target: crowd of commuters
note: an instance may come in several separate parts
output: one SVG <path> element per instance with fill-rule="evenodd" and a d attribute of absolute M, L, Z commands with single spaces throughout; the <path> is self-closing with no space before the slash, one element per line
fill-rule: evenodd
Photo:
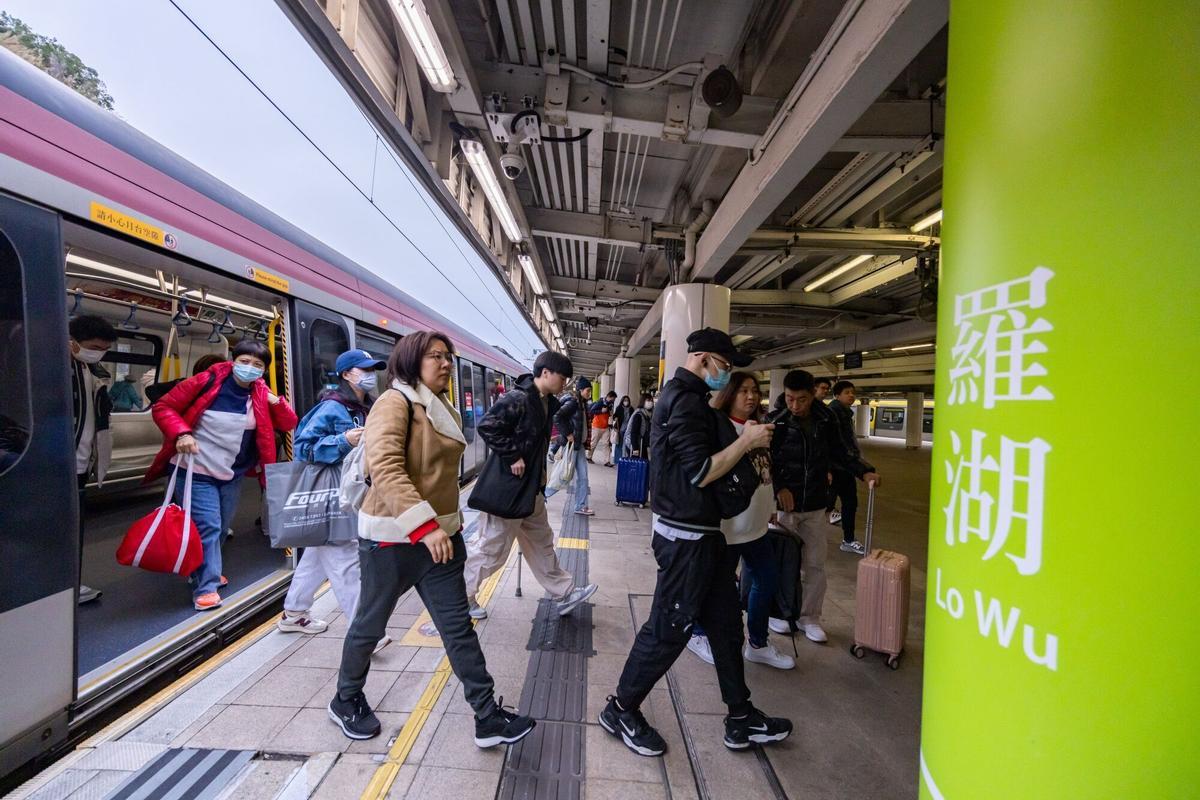
<path fill-rule="evenodd" d="M 337 467 L 358 450 L 366 485 L 357 512 L 357 540 L 303 548 L 277 627 L 287 633 L 320 634 L 329 624 L 311 614 L 314 596 L 326 579 L 349 625 L 329 715 L 350 739 L 378 736 L 380 725 L 364 692 L 372 656 L 389 642 L 386 625 L 401 595 L 414 588 L 428 610 L 475 717 L 475 743 L 484 748 L 517 741 L 532 730 L 536 721 L 503 708 L 472 624 L 488 616 L 480 597 L 482 583 L 504 565 L 514 541 L 560 615 L 570 614 L 597 591 L 595 584 L 580 585 L 558 560 L 546 507 L 548 474 L 556 459 L 575 459 L 572 512 L 590 516 L 588 465 L 599 451 L 608 467 L 623 457 L 649 459 L 652 548 L 659 569 L 649 617 L 638 632 L 618 682 L 598 718 L 601 726 L 641 756 L 661 756 L 666 744 L 639 708 L 685 648 L 714 666 L 726 706 L 724 744 L 733 750 L 780 741 L 792 732 L 792 721 L 767 715 L 752 705 L 743 666 L 748 661 L 791 670 L 796 660 L 774 648 L 769 635 L 801 632 L 815 643 L 828 640 L 821 624 L 828 531 L 840 519 L 844 551 L 863 552 L 854 537 L 857 481 L 879 481 L 875 468 L 863 459 L 853 432 L 854 385 L 791 370 L 773 410 L 766 412 L 761 387 L 727 333 L 707 328 L 689 335 L 687 359 L 656 396 L 591 398 L 592 384 L 561 354 L 546 351 L 508 391 L 498 392 L 477 427 L 495 463 L 482 471 L 472 497 L 484 511 L 470 547 L 463 542 L 457 467 L 466 445 L 461 418 L 447 392 L 453 371 L 453 344 L 446 335 L 430 330 L 404 336 L 385 363 L 358 349 L 341 354 L 334 365 L 337 379 L 299 423 L 290 405 L 263 382 L 272 352 L 258 340 L 243 339 L 228 354 L 198 361 L 191 377 L 145 390 L 164 442 L 145 479 L 152 481 L 181 466 L 194 474 L 189 500 L 177 484 L 175 503 L 189 502 L 203 550 L 203 562 L 189 577 L 196 610 L 220 607 L 223 585 L 221 546 L 232 525 L 243 475 L 265 480 L 265 467 L 277 458 L 276 433 L 295 429 L 295 459 Z M 114 403 L 100 362 L 117 337 L 112 326 L 100 317 L 80 316 L 71 321 L 72 388 L 79 503 L 90 476 L 103 481 L 111 447 L 106 436 Z M 773 527 L 802 543 L 802 605 L 793 620 L 770 616 L 783 575 L 767 533 Z M 100 592 L 80 585 L 80 602 L 92 601 Z"/>

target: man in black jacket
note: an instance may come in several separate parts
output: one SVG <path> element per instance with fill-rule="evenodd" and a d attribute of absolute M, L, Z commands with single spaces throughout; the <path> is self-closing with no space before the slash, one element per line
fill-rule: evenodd
<path fill-rule="evenodd" d="M 827 536 L 832 527 L 825 516 L 832 469 L 843 469 L 861 480 L 878 482 L 879 476 L 862 461 L 853 459 L 845 447 L 832 411 L 816 400 L 813 376 L 804 370 L 791 370 L 784 379 L 786 409 L 771 418 L 777 428 L 771 443 L 772 477 L 779 509 L 778 524 L 802 541 L 801 581 L 803 585 L 802 602 L 798 624 L 809 640 L 820 643 L 828 641 L 820 622 L 827 582 L 824 567 L 828 543 Z M 770 627 L 778 633 L 790 632 L 790 626 L 773 619 Z"/>
<path fill-rule="evenodd" d="M 865 555 L 864 545 L 855 538 L 855 521 L 857 506 L 857 485 L 853 474 L 835 463 L 832 475 L 830 507 L 836 497 L 841 501 L 840 521 L 843 533 L 842 551 Z M 847 452 L 854 461 L 859 462 L 871 473 L 876 473 L 875 467 L 863 459 L 854 431 L 854 414 L 853 407 L 856 400 L 854 383 L 843 379 L 833 386 L 833 398 L 827 407 L 834 415 L 838 423 L 838 431 Z M 835 524 L 839 519 L 831 517 L 830 521 Z"/>
<path fill-rule="evenodd" d="M 590 416 L 588 410 L 588 401 L 591 395 L 592 385 L 587 378 L 582 376 L 577 379 L 575 392 L 564 400 L 554 418 L 554 422 L 559 432 L 559 446 L 563 447 L 567 441 L 573 443 L 575 448 L 575 491 L 573 513 L 591 517 L 595 512 L 587 504 L 590 491 L 587 454 L 589 446 Z"/>
<path fill-rule="evenodd" d="M 520 375 L 513 389 L 499 396 L 478 425 L 477 431 L 492 451 L 490 458 L 497 458 L 519 482 L 498 479 L 494 484 L 488 482 L 489 471 L 485 468 L 471 496 L 493 493 L 521 494 L 524 489 L 536 489 L 532 514 L 522 518 L 506 518 L 486 513 L 481 514 L 479 533 L 470 543 L 464 574 L 472 619 L 484 619 L 488 614 L 476 601 L 476 595 L 483 581 L 505 563 L 515 537 L 520 544 L 522 554 L 539 582 L 558 602 L 556 611 L 561 615 L 568 614 L 595 593 L 597 586 L 592 584 L 576 588 L 573 576 L 560 566 L 554 547 L 554 533 L 549 525 L 543 493 L 546 485 L 546 467 L 551 421 L 558 408 L 557 395 L 572 376 L 572 365 L 565 355 L 547 350 L 537 357 L 533 374 Z"/>
<path fill-rule="evenodd" d="M 748 423 L 733 444 L 718 450 L 718 419 L 708 403 L 710 393 L 727 385 L 733 367 L 746 367 L 752 359 L 737 352 L 727 333 L 707 327 L 688 336 L 688 360 L 664 386 L 652 414 L 650 500 L 654 514 L 652 545 L 659 570 L 649 618 L 638 633 L 616 689 L 599 716 L 600 725 L 640 756 L 660 756 L 666 749 L 665 742 L 640 713 L 640 705 L 686 646 L 694 623 L 701 622 L 709 638 L 722 697 L 730 711 L 725 720 L 725 746 L 738 750 L 787 738 L 793 728 L 790 720 L 768 717 L 753 707 L 745 681 L 742 654 L 742 620 L 735 579 L 738 556 L 726 546 L 720 527 L 721 515 L 713 486 L 751 450 L 769 445 L 773 426 Z"/>

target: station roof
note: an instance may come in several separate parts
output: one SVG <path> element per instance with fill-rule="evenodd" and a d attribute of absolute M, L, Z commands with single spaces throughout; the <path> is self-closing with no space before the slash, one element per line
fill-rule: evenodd
<path fill-rule="evenodd" d="M 846 351 L 866 351 L 862 381 L 884 390 L 931 386 L 939 222 L 924 222 L 941 209 L 947 6 L 945 0 L 853 0 L 824 3 L 758 0 L 367 0 L 326 5 L 315 0 L 279 0 L 332 54 L 331 66 L 388 101 L 396 128 L 445 180 L 463 137 L 478 139 L 498 176 L 505 152 L 525 162 L 515 180 L 497 180 L 553 312 L 545 331 L 559 330 L 571 357 L 581 371 L 600 373 L 620 354 L 656 353 L 663 287 L 673 282 L 710 281 L 732 289 L 730 331 L 764 369 L 816 364 L 816 371 L 845 373 L 835 359 Z M 423 13 L 437 45 L 413 49 L 413 16 Z M 541 141 L 511 142 L 529 111 L 536 113 Z M 425 69 L 438 45 L 443 48 L 451 79 Z M 498 270 L 505 270 L 506 251 L 492 242 Z M 519 289 L 517 294 L 534 310 L 537 298 Z"/>

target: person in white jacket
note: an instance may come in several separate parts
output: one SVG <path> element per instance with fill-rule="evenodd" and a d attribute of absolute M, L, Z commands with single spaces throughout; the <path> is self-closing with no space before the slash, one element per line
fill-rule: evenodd
<path fill-rule="evenodd" d="M 747 623 L 748 640 L 743 649 L 743 656 L 746 661 L 765 664 L 780 669 L 792 669 L 795 665 L 794 658 L 780 652 L 770 643 L 768 625 L 771 602 L 778 587 L 779 571 L 773 550 L 766 537 L 768 525 L 776 508 L 771 478 L 769 449 L 761 448 L 749 454 L 759 472 L 761 481 L 748 508 L 736 517 L 722 521 L 722 531 L 728 545 L 739 553 L 742 561 L 741 581 L 751 581 L 748 599 Z M 739 433 L 748 420 L 758 421 L 761 413 L 762 391 L 756 378 L 748 372 L 733 372 L 728 384 L 711 402 L 719 413 L 727 414 Z M 688 649 L 710 665 L 714 662 L 707 636 L 698 622 L 693 627 Z"/>

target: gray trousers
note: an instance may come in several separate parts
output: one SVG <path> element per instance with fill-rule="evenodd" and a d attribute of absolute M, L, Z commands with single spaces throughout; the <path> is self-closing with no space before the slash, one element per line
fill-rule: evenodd
<path fill-rule="evenodd" d="M 424 545 L 403 543 L 381 548 L 378 542 L 360 539 L 361 591 L 356 614 L 345 639 L 338 679 L 338 696 L 347 701 L 363 690 L 370 666 L 370 659 L 377 642 L 386 634 L 386 625 L 399 599 L 408 589 L 415 587 L 439 632 L 453 672 L 461 681 L 466 700 L 481 719 L 495 710 L 493 679 L 487 671 L 484 655 L 470 619 L 464 580 L 466 550 L 461 534 L 452 537 L 454 556 L 448 564 L 435 564 L 429 551 Z"/>

